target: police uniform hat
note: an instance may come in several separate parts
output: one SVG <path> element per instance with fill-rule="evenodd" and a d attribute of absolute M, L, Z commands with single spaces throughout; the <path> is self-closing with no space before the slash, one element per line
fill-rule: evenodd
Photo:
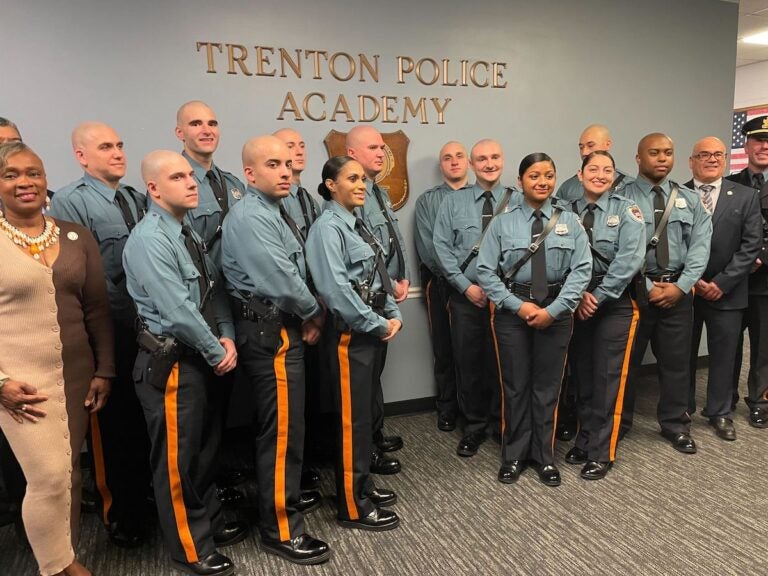
<path fill-rule="evenodd" d="M 764 115 L 752 119 L 744 124 L 741 130 L 742 134 L 749 138 L 750 137 L 761 140 L 768 140 L 768 115 Z"/>

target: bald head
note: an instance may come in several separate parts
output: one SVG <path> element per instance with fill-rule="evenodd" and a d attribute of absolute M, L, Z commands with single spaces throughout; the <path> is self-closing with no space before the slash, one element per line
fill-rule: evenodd
<path fill-rule="evenodd" d="M 177 111 L 176 118 L 177 126 L 181 126 L 189 115 L 194 115 L 199 110 L 204 109 L 213 112 L 212 108 L 206 103 L 200 100 L 191 100 L 181 105 Z"/>
<path fill-rule="evenodd" d="M 292 178 L 294 183 L 300 184 L 300 176 L 305 167 L 305 142 L 301 134 L 294 130 L 289 128 L 283 128 L 273 133 L 274 136 L 284 142 L 287 146 L 291 153 L 292 161 Z"/>
<path fill-rule="evenodd" d="M 349 131 L 346 139 L 347 155 L 355 159 L 362 165 L 367 177 L 373 180 L 384 169 L 385 148 L 385 144 L 381 135 L 378 130 L 370 126 L 356 126 Z"/>
<path fill-rule="evenodd" d="M 275 198 L 281 198 L 289 195 L 292 175 L 291 167 L 292 163 L 290 150 L 284 142 L 275 136 L 266 135 L 253 138 L 247 141 L 242 150 L 242 157 L 244 172 L 249 185 L 257 189 L 268 196 Z"/>
<path fill-rule="evenodd" d="M 188 210 L 195 208 L 198 204 L 198 187 L 193 170 L 188 160 L 177 152 L 166 150 L 156 150 L 146 155 L 143 159 L 141 165 L 141 173 L 152 201 L 181 221 Z"/>
<path fill-rule="evenodd" d="M 703 184 L 709 184 L 718 180 L 724 175 L 726 168 L 726 159 L 727 157 L 725 144 L 718 138 L 713 136 L 708 136 L 697 141 L 694 145 L 692 153 L 689 159 L 689 166 L 692 172 L 694 179 Z"/>
<path fill-rule="evenodd" d="M 441 148 L 439 156 L 440 167 L 444 180 L 451 188 L 456 189 L 463 187 L 467 182 L 467 176 L 469 164 L 466 150 L 462 144 L 456 141 L 449 141 Z"/>
<path fill-rule="evenodd" d="M 200 100 L 193 100 L 182 105 L 177 112 L 177 122 L 175 133 L 178 139 L 183 142 L 185 152 L 196 162 L 205 168 L 210 169 L 213 163 L 213 155 L 218 147 L 220 136 L 218 120 L 215 113 L 210 106 Z"/>
<path fill-rule="evenodd" d="M 579 140 L 579 149 L 582 159 L 592 152 L 598 150 L 609 151 L 612 145 L 611 137 L 608 128 L 601 124 L 590 124 L 582 133 Z"/>
<path fill-rule="evenodd" d="M 113 188 L 118 186 L 120 179 L 124 177 L 126 170 L 126 161 L 123 141 L 112 127 L 103 123 L 90 121 L 81 123 L 73 130 L 71 138 L 74 153 L 77 160 L 86 173 Z"/>

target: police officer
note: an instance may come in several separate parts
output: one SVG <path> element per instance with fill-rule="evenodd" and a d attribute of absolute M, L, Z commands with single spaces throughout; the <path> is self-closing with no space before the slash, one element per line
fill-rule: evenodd
<path fill-rule="evenodd" d="M 202 240 L 184 221 L 187 211 L 197 206 L 198 196 L 194 170 L 186 159 L 174 151 L 151 152 L 143 159 L 141 169 L 151 202 L 147 216 L 137 225 L 126 244 L 123 257 L 128 289 L 137 306 L 138 315 L 143 324 L 139 337 L 140 350 L 134 370 L 136 390 L 143 407 L 152 444 L 151 459 L 155 497 L 166 546 L 175 565 L 192 574 L 220 576 L 234 574 L 234 564 L 215 549 L 243 540 L 248 530 L 241 522 L 225 523 L 215 494 L 214 479 L 220 437 L 221 391 L 214 377 L 235 369 L 237 355 L 234 342 L 234 329 L 225 293 L 221 289 L 216 269 L 205 252 Z"/>
<path fill-rule="evenodd" d="M 220 127 L 214 111 L 206 103 L 199 101 L 191 101 L 182 105 L 177 112 L 176 136 L 183 144 L 182 154 L 190 163 L 194 170 L 199 192 L 199 203 L 197 207 L 189 211 L 187 216 L 191 225 L 204 241 L 209 254 L 217 268 L 221 270 L 221 253 L 220 238 L 224 219 L 230 207 L 245 194 L 245 186 L 237 177 L 215 165 L 213 157 L 219 144 L 220 136 Z"/>
<path fill-rule="evenodd" d="M 613 143 L 609 130 L 606 126 L 599 124 L 592 124 L 585 128 L 580 136 L 578 145 L 580 156 L 582 160 L 593 151 L 610 151 Z M 583 193 L 582 183 L 577 173 L 563 182 L 556 192 L 556 196 L 561 199 L 572 202 L 582 197 Z M 619 192 L 635 179 L 626 173 L 616 169 L 613 189 Z"/>
<path fill-rule="evenodd" d="M 368 199 L 366 172 L 361 164 L 350 157 L 333 157 L 324 166 L 318 192 L 328 203 L 322 215 L 312 227 L 307 243 L 308 265 L 319 295 L 329 309 L 321 344 L 329 372 L 328 380 L 335 383 L 334 397 L 338 416 L 338 451 L 336 473 L 338 519 L 341 526 L 371 530 L 389 530 L 398 526 L 399 518 L 396 513 L 380 508 L 396 503 L 395 492 L 376 488 L 370 477 L 371 429 L 373 397 L 380 372 L 381 347 L 394 338 L 402 326 L 402 317 L 393 297 L 394 290 L 385 263 L 385 252 L 378 239 L 356 212 Z"/>
<path fill-rule="evenodd" d="M 415 208 L 415 238 L 416 249 L 421 263 L 420 268 L 422 287 L 425 293 L 434 361 L 433 366 L 434 376 L 437 386 L 437 427 L 443 431 L 450 431 L 455 428 L 458 409 L 458 403 L 456 387 L 456 369 L 454 363 L 450 332 L 450 319 L 448 313 L 448 302 L 449 288 L 440 268 L 433 244 L 433 229 L 439 207 L 445 197 L 455 191 L 468 188 L 468 172 L 469 164 L 467 152 L 461 143 L 451 140 L 440 149 L 439 162 L 444 182 L 424 192 L 417 200 Z"/>
<path fill-rule="evenodd" d="M 749 422 L 751 426 L 759 428 L 768 428 L 768 347 L 761 344 L 761 335 L 768 334 L 768 116 L 759 116 L 742 125 L 741 133 L 746 136 L 745 149 L 748 159 L 748 166 L 741 171 L 725 178 L 755 189 L 759 192 L 760 208 L 763 220 L 763 244 L 748 281 L 748 308 L 744 318 L 744 323 L 749 332 L 750 340 L 750 366 L 748 380 L 748 394 L 746 401 L 750 410 Z M 737 353 L 737 360 L 734 373 L 734 381 L 733 406 L 738 400 L 738 384 L 741 366 L 743 333 L 743 326 Z"/>
<path fill-rule="evenodd" d="M 91 439 L 96 485 L 101 496 L 102 518 L 112 542 L 123 547 L 137 546 L 145 539 L 147 497 L 151 495 L 151 473 L 149 465 L 149 444 L 144 417 L 133 383 L 132 370 L 138 351 L 136 343 L 136 314 L 134 305 L 126 289 L 126 277 L 122 261 L 123 250 L 130 233 L 144 215 L 147 203 L 146 196 L 121 182 L 126 172 L 126 158 L 123 141 L 111 126 L 97 122 L 86 122 L 77 126 L 72 133 L 74 156 L 84 171 L 83 177 L 59 190 L 52 198 L 50 212 L 52 216 L 81 224 L 91 230 L 99 245 L 106 278 L 114 327 L 117 376 L 112 388 L 112 402 L 91 418 Z"/>
<path fill-rule="evenodd" d="M 524 157 L 519 166 L 519 185 L 523 193 L 523 200 L 492 220 L 482 244 L 477 260 L 478 283 L 493 303 L 492 324 L 499 378 L 502 389 L 502 461 L 498 476 L 501 483 L 516 483 L 528 460 L 536 461 L 539 478 L 547 486 L 559 486 L 561 479 L 554 458 L 556 408 L 573 322 L 573 313 L 590 278 L 591 262 L 587 237 L 575 214 L 554 205 L 550 199 L 556 182 L 555 164 L 545 153 L 534 153 Z"/>
<path fill-rule="evenodd" d="M 614 160 L 609 152 L 600 150 L 587 153 L 578 174 L 585 195 L 573 203 L 572 208 L 580 217 L 589 240 L 593 263 L 591 280 L 576 310 L 576 319 L 569 360 L 579 383 L 577 405 L 579 428 L 574 447 L 566 454 L 565 461 L 570 464 L 585 464 L 581 472 L 582 479 L 595 480 L 605 477 L 615 458 L 620 421 L 616 416 L 622 413 L 628 363 L 635 337 L 639 313 L 636 305 L 629 295 L 628 286 L 640 268 L 645 255 L 645 231 L 643 215 L 637 205 L 612 191 L 615 174 Z"/>
<path fill-rule="evenodd" d="M 298 564 L 317 564 L 327 560 L 331 553 L 329 546 L 305 533 L 303 514 L 299 511 L 300 487 L 304 441 L 304 412 L 305 396 L 304 343 L 313 344 L 318 340 L 324 317 L 324 311 L 307 285 L 308 279 L 304 257 L 304 235 L 282 204 L 291 189 L 291 152 L 281 140 L 272 135 L 250 139 L 243 148 L 244 171 L 249 185 L 245 198 L 234 206 L 224 223 L 222 262 L 235 317 L 240 366 L 251 388 L 256 440 L 256 459 L 262 548 Z M 317 505 L 321 497 L 317 493 L 313 499 Z"/>
<path fill-rule="evenodd" d="M 319 471 L 308 464 L 308 459 L 322 460 L 322 454 L 332 452 L 332 440 L 328 435 L 328 423 L 333 421 L 331 401 L 327 390 L 320 378 L 321 368 L 318 346 L 306 344 L 304 351 L 307 396 L 305 410 L 306 437 L 312 441 L 305 443 L 305 458 L 301 482 L 302 488 L 308 490 L 318 486 L 320 480 Z M 283 128 L 272 134 L 285 143 L 291 154 L 291 170 L 292 174 L 290 192 L 281 202 L 287 213 L 299 227 L 305 240 L 311 226 L 321 213 L 317 200 L 301 185 L 301 175 L 305 168 L 306 160 L 306 146 L 303 136 L 295 130 Z"/>
<path fill-rule="evenodd" d="M 473 145 L 470 156 L 470 162 L 477 181 L 472 187 L 447 195 L 439 207 L 433 234 L 434 247 L 442 272 L 450 286 L 449 307 L 451 322 L 451 338 L 457 373 L 458 404 L 465 421 L 463 435 L 457 447 L 457 455 L 465 457 L 474 456 L 485 438 L 494 391 L 498 389 L 498 383 L 489 375 L 497 374 L 491 340 L 488 300 L 484 291 L 477 283 L 476 256 L 482 234 L 495 213 L 502 211 L 504 207 L 519 201 L 519 197 L 501 184 L 504 160 L 502 149 L 498 142 L 485 139 Z"/>
<path fill-rule="evenodd" d="M 640 320 L 631 359 L 628 389 L 625 393 L 625 409 L 621 415 L 625 432 L 631 425 L 634 402 L 634 384 L 649 341 L 657 362 L 660 393 L 657 411 L 662 436 L 678 451 L 688 454 L 696 453 L 696 445 L 690 434 L 690 416 L 688 412 L 689 364 L 693 315 L 691 290 L 704 272 L 709 256 L 712 227 L 711 220 L 696 193 L 671 181 L 668 177 L 674 165 L 674 146 L 670 137 L 660 133 L 651 133 L 640 139 L 636 158 L 639 169 L 638 179 L 624 188 L 624 195 L 639 206 L 644 216 L 646 227 L 646 258 L 639 281 L 633 283 L 640 309 Z"/>
<path fill-rule="evenodd" d="M 367 226 L 379 241 L 384 251 L 385 260 L 392 282 L 395 301 L 400 302 L 407 298 L 410 281 L 410 274 L 404 241 L 387 192 L 376 184 L 376 178 L 384 168 L 385 144 L 381 135 L 376 129 L 370 126 L 356 126 L 347 134 L 346 141 L 347 154 L 361 164 L 366 174 L 367 199 L 364 206 L 360 208 L 360 213 Z M 383 390 L 381 383 L 381 373 L 385 367 L 387 347 L 386 343 L 377 349 L 381 357 L 377 362 L 380 371 L 376 379 L 373 400 L 373 438 L 376 449 L 372 451 L 371 471 L 380 474 L 394 474 L 400 471 L 400 463 L 397 459 L 385 457 L 382 453 L 399 450 L 404 445 L 400 436 L 385 436 L 383 432 L 384 412 Z"/>

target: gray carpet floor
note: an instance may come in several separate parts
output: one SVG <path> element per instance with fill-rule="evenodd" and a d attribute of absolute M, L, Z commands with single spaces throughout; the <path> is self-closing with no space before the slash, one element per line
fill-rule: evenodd
<path fill-rule="evenodd" d="M 257 537 L 252 534 L 247 540 L 224 550 L 238 565 L 237 574 L 244 575 L 504 575 L 752 575 L 768 575 L 768 482 L 766 476 L 768 431 L 748 427 L 746 406 L 741 402 L 734 416 L 739 440 L 729 443 L 718 439 L 701 415 L 694 416 L 692 432 L 700 451 L 695 455 L 681 455 L 660 437 L 655 419 L 656 381 L 649 377 L 640 386 L 633 432 L 622 443 L 614 470 L 603 481 L 587 482 L 578 477 L 579 467 L 562 463 L 563 484 L 556 489 L 542 486 L 533 470 L 527 470 L 517 484 L 509 486 L 497 483 L 498 445 L 488 440 L 474 458 L 462 459 L 454 454 L 460 432 L 446 433 L 436 430 L 434 413 L 387 418 L 387 432 L 401 434 L 406 447 L 398 453 L 404 470 L 396 476 L 376 477 L 378 484 L 398 492 L 399 501 L 395 508 L 402 520 L 401 528 L 390 532 L 370 533 L 337 527 L 331 501 L 307 516 L 308 531 L 330 543 L 335 553 L 327 564 L 303 568 L 262 552 Z M 111 546 L 95 514 L 83 515 L 83 530 L 78 555 L 96 576 L 147 576 L 179 574 L 169 564 L 157 529 L 153 529 L 152 543 L 128 552 Z M 32 554 L 21 545 L 12 526 L 0 528 L 0 576 L 36 575 Z M 334 492 L 331 471 L 323 471 L 322 490 L 327 497 Z M 707 370 L 698 370 L 700 405 Z M 570 446 L 562 443 L 557 449 L 559 461 Z"/>

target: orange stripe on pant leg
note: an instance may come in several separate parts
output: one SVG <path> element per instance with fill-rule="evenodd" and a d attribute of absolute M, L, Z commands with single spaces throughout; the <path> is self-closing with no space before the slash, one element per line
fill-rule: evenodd
<path fill-rule="evenodd" d="M 503 446 L 506 423 L 505 420 L 505 397 L 500 359 L 500 355 L 497 337 L 495 329 L 495 304 L 491 302 L 490 305 L 490 325 L 494 346 L 496 358 L 498 377 L 500 389 L 501 413 L 501 427 L 502 448 Z"/>
<path fill-rule="evenodd" d="M 351 332 L 341 333 L 338 348 L 338 359 L 340 371 L 341 408 L 342 430 L 342 462 L 345 498 L 350 520 L 356 520 L 360 517 L 356 504 L 354 491 L 353 456 L 352 433 L 351 383 L 348 351 L 351 338 Z"/>
<path fill-rule="evenodd" d="M 98 414 L 91 414 L 90 420 L 91 428 L 91 436 L 93 452 L 94 470 L 95 482 L 102 499 L 103 511 L 103 521 L 105 525 L 109 525 L 108 514 L 111 508 L 112 502 L 112 495 L 107 485 L 104 458 L 103 446 L 98 418 Z"/>
<path fill-rule="evenodd" d="M 281 541 L 287 541 L 291 539 L 290 530 L 286 509 L 286 494 L 285 490 L 286 462 L 289 422 L 289 408 L 288 387 L 286 365 L 286 356 L 290 343 L 286 329 L 282 326 L 281 335 L 282 343 L 274 359 L 274 368 L 276 383 L 277 417 L 277 434 L 274 476 L 274 502 L 279 532 Z"/>
<path fill-rule="evenodd" d="M 632 303 L 633 311 L 622 367 L 618 392 L 614 410 L 613 427 L 610 440 L 610 445 L 609 458 L 612 462 L 615 458 L 615 454 L 620 428 L 626 384 L 628 378 L 630 359 L 635 337 L 639 316 L 639 311 L 637 305 L 634 300 L 630 299 Z"/>
<path fill-rule="evenodd" d="M 177 361 L 173 367 L 167 382 L 165 393 L 165 410 L 167 441 L 167 459 L 169 483 L 172 503 L 178 535 L 185 553 L 187 562 L 193 563 L 199 560 L 189 526 L 183 497 L 182 488 L 178 464 L 178 436 L 177 403 L 179 365 Z"/>

